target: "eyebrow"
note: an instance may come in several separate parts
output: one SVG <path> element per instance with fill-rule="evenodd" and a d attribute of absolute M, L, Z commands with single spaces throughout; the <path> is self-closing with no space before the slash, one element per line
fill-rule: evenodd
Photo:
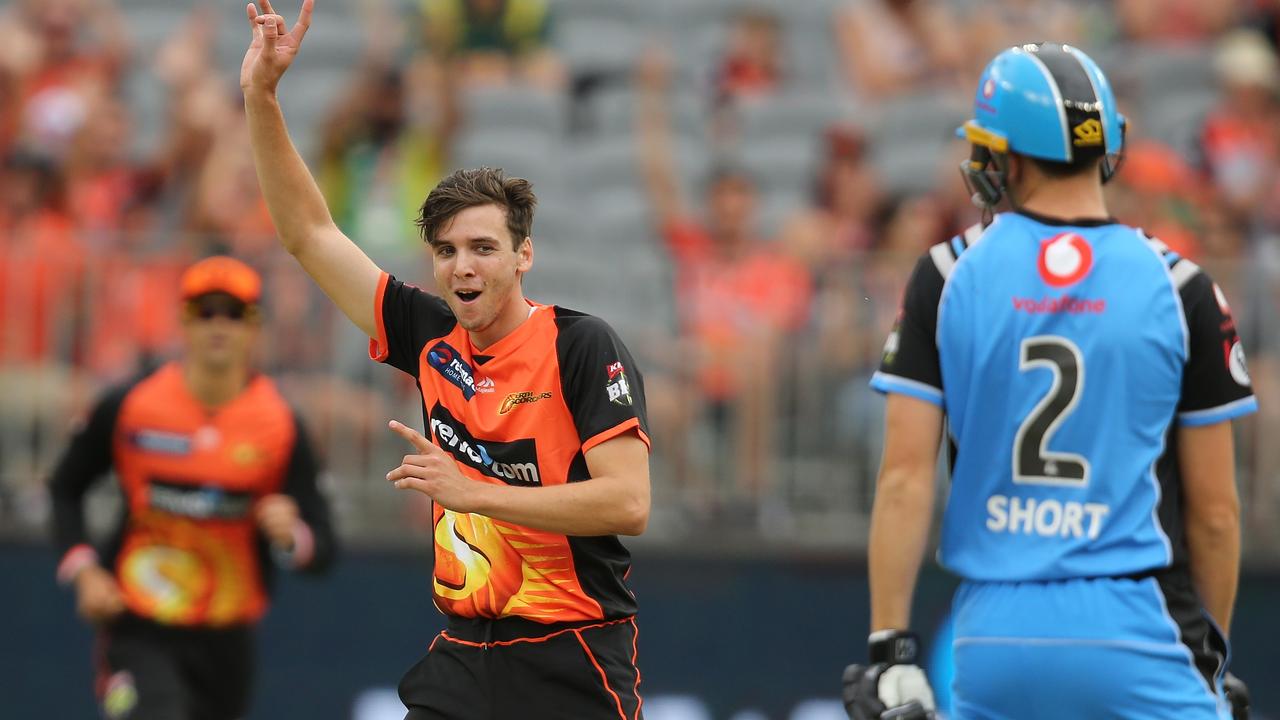
<path fill-rule="evenodd" d="M 491 243 L 500 243 L 501 241 L 495 237 L 484 235 L 479 235 L 464 239 L 461 244 L 474 244 L 486 242 Z M 433 247 L 446 246 L 454 246 L 460 244 L 449 240 L 438 238 L 432 245 Z"/>

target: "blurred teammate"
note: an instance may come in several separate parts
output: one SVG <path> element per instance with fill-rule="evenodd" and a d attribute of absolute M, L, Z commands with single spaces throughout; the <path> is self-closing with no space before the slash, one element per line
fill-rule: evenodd
<path fill-rule="evenodd" d="M 641 381 L 631 356 L 607 324 L 589 315 L 525 300 L 520 282 L 533 263 L 531 229 L 535 200 L 529 182 L 489 169 L 457 171 L 429 192 L 417 220 L 432 254 L 435 279 L 442 296 L 432 296 L 381 271 L 334 223 L 303 161 L 291 144 L 275 93 L 277 83 L 295 56 L 311 19 L 312 1 L 307 0 L 291 33 L 265 0 L 262 14 L 247 6 L 253 37 L 240 78 L 260 182 L 283 244 L 346 315 L 371 338 L 370 355 L 413 376 L 420 390 L 427 437 L 395 421 L 390 427 L 412 444 L 414 452 L 386 476 L 399 488 L 418 490 L 433 499 L 433 602 L 448 618 L 448 628 L 431 642 L 425 657 L 402 678 L 399 692 L 411 718 L 639 718 L 635 600 L 625 583 L 630 556 L 615 535 L 642 533 L 649 513 L 648 438 Z"/>
<path fill-rule="evenodd" d="M 233 720 L 247 714 L 254 667 L 253 627 L 266 611 L 274 565 L 315 573 L 328 566 L 334 547 L 327 503 L 316 487 L 317 464 L 302 425 L 269 378 L 253 371 L 250 359 L 258 330 L 259 276 L 250 267 L 230 257 L 212 257 L 191 266 L 182 277 L 184 358 L 105 394 L 72 440 L 51 478 L 56 543 L 61 551 L 58 579 L 75 587 L 79 615 L 99 628 L 96 691 L 106 717 L 134 720 Z M 123 514 L 116 531 L 104 545 L 90 546 L 85 530 L 84 495 L 108 470 L 114 470 L 123 496 Z"/>
<path fill-rule="evenodd" d="M 873 387 L 888 394 L 885 445 L 870 536 L 871 664 L 846 670 L 846 704 L 855 718 L 877 718 L 886 707 L 933 706 L 909 615 L 914 584 L 930 528 L 936 460 L 945 420 L 952 476 L 942 528 L 940 562 L 963 579 L 955 599 L 953 718 L 1224 718 L 1231 714 L 1222 692 L 1239 560 L 1239 526 L 1230 420 L 1257 409 L 1239 340 L 1224 294 L 1199 268 L 1144 233 L 1110 218 L 1101 191 L 1122 148 L 1124 126 L 1107 79 L 1091 59 L 1073 47 L 1047 43 L 1010 48 L 990 62 L 977 87 L 974 118 L 960 129 L 974 149 L 963 171 L 976 199 L 990 211 L 1005 197 L 1011 209 L 930 250 L 917 264 Z"/>

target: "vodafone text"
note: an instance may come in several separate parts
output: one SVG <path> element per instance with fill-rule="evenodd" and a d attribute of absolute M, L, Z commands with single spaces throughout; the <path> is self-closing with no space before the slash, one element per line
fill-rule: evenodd
<path fill-rule="evenodd" d="M 994 532 L 1003 532 L 1051 537 L 1096 539 L 1100 534 L 1103 521 L 1110 510 L 1108 505 L 1100 503 L 1084 503 L 1051 499 L 1020 498 L 1016 496 L 992 495 L 987 500 L 988 519 L 985 527 Z"/>

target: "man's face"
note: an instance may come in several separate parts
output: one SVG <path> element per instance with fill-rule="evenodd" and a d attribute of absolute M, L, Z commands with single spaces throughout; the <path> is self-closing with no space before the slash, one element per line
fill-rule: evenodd
<path fill-rule="evenodd" d="M 253 309 L 231 295 L 220 293 L 211 293 L 192 299 L 186 306 L 183 321 L 183 327 L 188 360 L 211 370 L 226 370 L 248 362 L 250 352 L 256 337 L 257 321 Z"/>
<path fill-rule="evenodd" d="M 434 274 L 438 290 L 467 332 L 480 332 L 492 325 L 504 309 L 521 300 L 520 277 L 532 267 L 532 248 L 530 239 L 522 239 L 519 249 L 514 248 L 511 233 L 507 227 L 505 210 L 493 204 L 465 208 L 441 229 L 432 247 Z"/>
<path fill-rule="evenodd" d="M 709 191 L 709 207 L 711 223 L 723 239 L 741 240 L 749 235 L 754 221 L 755 207 L 755 194 L 753 185 L 747 178 L 734 175 L 729 175 L 716 180 Z"/>

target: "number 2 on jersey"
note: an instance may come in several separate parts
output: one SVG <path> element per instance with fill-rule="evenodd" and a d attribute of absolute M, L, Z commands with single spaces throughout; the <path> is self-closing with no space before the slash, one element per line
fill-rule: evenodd
<path fill-rule="evenodd" d="M 1015 483 L 1076 487 L 1083 488 L 1088 484 L 1090 471 L 1089 461 L 1080 454 L 1049 451 L 1047 447 L 1057 429 L 1078 404 L 1084 386 L 1085 370 L 1081 350 L 1066 337 L 1046 335 L 1023 339 L 1020 349 L 1019 368 L 1023 373 L 1041 368 L 1053 371 L 1053 383 L 1049 390 L 1021 423 L 1016 434 L 1012 453 L 1013 479 Z"/>

